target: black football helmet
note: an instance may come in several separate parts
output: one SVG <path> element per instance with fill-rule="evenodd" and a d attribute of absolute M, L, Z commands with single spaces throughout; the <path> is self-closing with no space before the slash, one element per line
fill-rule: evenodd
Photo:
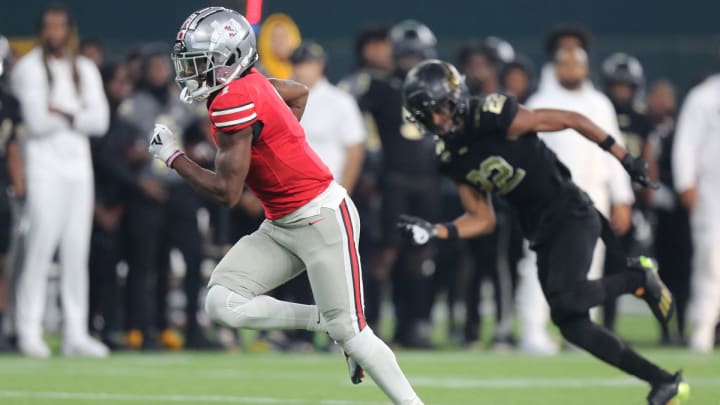
<path fill-rule="evenodd" d="M 644 80 L 643 68 L 638 59 L 633 56 L 623 53 L 615 53 L 610 56 L 603 62 L 602 69 L 603 81 L 606 87 L 615 84 L 629 84 L 638 88 L 643 86 Z"/>
<path fill-rule="evenodd" d="M 432 59 L 420 63 L 409 71 L 404 82 L 402 93 L 403 97 L 403 104 L 408 114 L 407 120 L 417 123 L 430 133 L 437 133 L 438 129 L 434 124 L 432 113 L 442 106 L 446 106 L 450 109 L 453 121 L 458 125 L 469 106 L 469 93 L 465 83 L 464 78 L 452 64 L 436 59 Z"/>

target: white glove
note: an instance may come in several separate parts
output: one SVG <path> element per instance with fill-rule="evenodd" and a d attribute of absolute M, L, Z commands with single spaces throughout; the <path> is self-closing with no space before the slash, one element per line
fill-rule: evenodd
<path fill-rule="evenodd" d="M 401 234 L 413 245 L 418 246 L 424 245 L 437 236 L 435 228 L 433 224 L 421 218 L 407 215 L 400 215 L 400 216 L 396 225 Z"/>
<path fill-rule="evenodd" d="M 156 123 L 152 135 L 150 142 L 149 151 L 154 157 L 166 163 L 170 167 L 176 158 L 184 154 L 180 147 L 180 145 L 177 138 L 169 128 L 165 125 Z"/>

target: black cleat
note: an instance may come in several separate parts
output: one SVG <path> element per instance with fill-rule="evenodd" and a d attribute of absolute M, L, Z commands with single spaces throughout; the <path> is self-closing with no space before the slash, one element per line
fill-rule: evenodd
<path fill-rule="evenodd" d="M 690 387 L 682 378 L 681 372 L 677 372 L 673 377 L 673 380 L 665 383 L 654 385 L 647 397 L 647 405 L 678 405 L 689 399 L 690 393 Z"/>
<path fill-rule="evenodd" d="M 658 275 L 658 269 L 656 261 L 645 256 L 628 259 L 627 267 L 631 269 L 644 272 L 645 276 L 645 282 L 644 286 L 636 290 L 634 295 L 645 300 L 655 316 L 662 324 L 667 324 L 674 313 L 675 305 L 674 299 L 671 292 L 665 285 Z"/>
<path fill-rule="evenodd" d="M 351 357 L 345 352 L 344 353 L 347 363 L 352 384 L 357 384 L 361 383 L 364 376 L 364 371 L 362 367 Z"/>

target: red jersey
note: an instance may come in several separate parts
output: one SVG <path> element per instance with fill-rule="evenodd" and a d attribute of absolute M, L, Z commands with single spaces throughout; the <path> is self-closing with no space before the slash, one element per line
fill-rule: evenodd
<path fill-rule="evenodd" d="M 209 103 L 208 109 L 214 138 L 217 132 L 233 133 L 254 125 L 262 128 L 252 142 L 250 167 L 246 180 L 246 184 L 250 190 L 263 204 L 266 217 L 271 220 L 275 220 L 293 212 L 311 201 L 325 190 L 333 179 L 331 172 L 307 143 L 304 131 L 294 114 L 266 77 L 253 68 L 246 75 L 233 81 L 219 92 Z"/>

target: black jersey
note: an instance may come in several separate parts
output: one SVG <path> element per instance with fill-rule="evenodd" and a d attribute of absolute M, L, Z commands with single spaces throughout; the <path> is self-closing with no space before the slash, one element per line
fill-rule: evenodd
<path fill-rule="evenodd" d="M 617 115 L 618 124 L 622 135 L 625 142 L 626 148 L 633 156 L 642 156 L 642 151 L 643 145 L 646 141 L 649 134 L 652 130 L 651 122 L 638 106 L 633 104 L 613 104 Z"/>
<path fill-rule="evenodd" d="M 519 108 L 517 101 L 512 97 L 501 94 L 491 94 L 483 98 L 472 98 L 463 130 L 436 140 L 436 161 L 439 171 L 457 182 L 470 185 L 479 191 L 490 192 L 503 198 L 516 210 L 525 235 L 529 240 L 538 243 L 550 232 L 557 219 L 573 210 L 586 210 L 593 207 L 590 199 L 572 182 L 569 170 L 558 160 L 556 156 L 538 137 L 536 133 L 526 134 L 515 140 L 507 140 L 507 131 Z"/>
<path fill-rule="evenodd" d="M 435 175 L 433 167 L 424 163 L 433 156 L 433 141 L 424 135 L 414 123 L 408 122 L 403 108 L 401 92 L 404 74 L 398 71 L 390 74 L 374 71 L 366 71 L 357 76 L 356 80 L 355 91 L 360 109 L 368 116 L 372 118 L 382 145 L 382 165 L 385 172 L 402 174 L 408 177 L 425 178 Z"/>

